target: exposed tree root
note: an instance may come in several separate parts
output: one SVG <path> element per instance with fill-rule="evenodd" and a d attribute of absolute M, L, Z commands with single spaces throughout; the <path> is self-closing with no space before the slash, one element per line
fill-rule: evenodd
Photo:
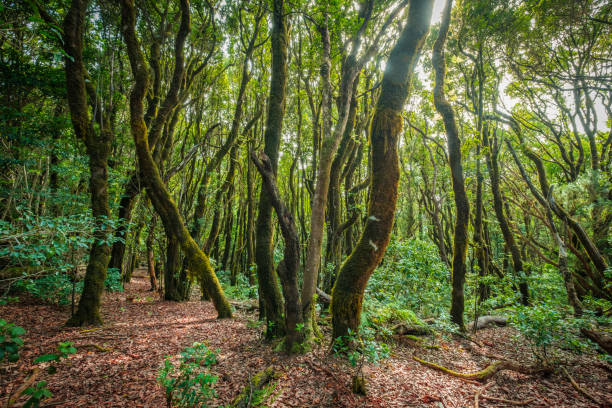
<path fill-rule="evenodd" d="M 603 406 L 605 404 L 603 404 L 595 397 L 579 385 L 569 373 L 564 366 L 562 369 L 564 373 L 568 378 L 575 389 L 589 399 L 599 405 Z"/>
<path fill-rule="evenodd" d="M 474 408 L 479 408 L 479 400 L 480 394 L 481 394 L 492 385 L 495 383 L 493 382 L 492 382 L 477 390 L 474 397 Z"/>
<path fill-rule="evenodd" d="M 491 364 L 482 370 L 474 373 L 461 373 L 431 362 L 426 361 L 413 356 L 414 360 L 424 365 L 452 376 L 464 379 L 473 380 L 483 382 L 491 378 L 500 371 L 505 370 L 509 370 L 530 375 L 550 372 L 552 370 L 548 367 L 536 366 L 530 366 L 522 365 L 518 363 L 506 360 L 496 361 Z"/>
<path fill-rule="evenodd" d="M 230 406 L 232 408 L 241 408 L 254 407 L 264 402 L 268 395 L 264 395 L 262 401 L 262 393 L 267 394 L 264 390 L 271 383 L 280 377 L 280 373 L 276 371 L 273 367 L 268 367 L 261 371 L 249 380 L 249 382 L 232 402 Z"/>
<path fill-rule="evenodd" d="M 514 400 L 510 400 L 494 397 L 490 397 L 482 394 L 482 398 L 488 400 L 497 402 L 501 402 L 506 404 L 519 406 L 523 406 L 527 405 L 536 400 L 536 398 L 531 398 L 526 400 L 520 401 Z"/>
<path fill-rule="evenodd" d="M 586 337 L 595 342 L 605 351 L 609 354 L 612 354 L 612 337 L 602 332 L 594 331 L 596 330 L 581 329 L 581 333 Z"/>
<path fill-rule="evenodd" d="M 9 396 L 6 407 L 12 407 L 19 399 L 24 391 L 28 388 L 32 386 L 38 377 L 41 373 L 41 369 L 37 367 L 33 369 L 31 374 L 17 390 Z"/>

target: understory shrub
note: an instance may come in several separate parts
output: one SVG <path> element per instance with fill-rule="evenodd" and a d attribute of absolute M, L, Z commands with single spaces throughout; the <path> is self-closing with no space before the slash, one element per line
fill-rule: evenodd
<path fill-rule="evenodd" d="M 215 396 L 215 392 L 212 386 L 217 382 L 217 377 L 212 375 L 208 371 L 208 367 L 216 364 L 217 360 L 216 354 L 208 349 L 204 344 L 196 342 L 191 347 L 187 347 L 184 351 L 180 353 L 178 364 L 173 363 L 170 356 L 166 356 L 163 366 L 158 372 L 157 380 L 164 390 L 168 408 L 175 407 L 206 407 L 206 401 Z"/>

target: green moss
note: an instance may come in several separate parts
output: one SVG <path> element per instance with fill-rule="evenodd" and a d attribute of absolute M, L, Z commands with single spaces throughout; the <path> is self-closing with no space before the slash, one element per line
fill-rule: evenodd
<path fill-rule="evenodd" d="M 360 375 L 357 375 L 353 377 L 352 382 L 352 389 L 353 393 L 360 395 L 367 395 L 367 382 L 364 376 Z"/>

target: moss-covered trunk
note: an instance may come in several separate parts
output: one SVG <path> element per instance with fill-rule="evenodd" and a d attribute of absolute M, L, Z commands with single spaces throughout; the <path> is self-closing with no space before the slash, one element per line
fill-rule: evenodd
<path fill-rule="evenodd" d="M 494 133 L 492 138 L 489 137 L 489 132 L 487 125 L 483 132 L 483 140 L 486 147 L 486 161 L 489 173 L 494 204 L 494 210 L 506 245 L 511 254 L 515 276 L 519 279 L 519 289 L 521 297 L 521 303 L 525 305 L 529 305 L 529 294 L 527 282 L 524 278 L 524 272 L 522 259 L 519 248 L 510 229 L 506 215 L 504 214 L 502 194 L 500 188 L 500 173 L 498 160 L 499 148 L 497 138 Z"/>
<path fill-rule="evenodd" d="M 178 240 L 192 271 L 198 271 L 218 313 L 218 318 L 231 317 L 231 308 L 225 296 L 208 258 L 200 249 L 189 233 L 177 207 L 160 175 L 159 170 L 151 155 L 147 135 L 147 129 L 144 119 L 144 106 L 143 101 L 148 87 L 149 79 L 147 68 L 138 40 L 135 29 L 136 21 L 136 14 L 133 0 L 122 0 L 122 32 L 127 48 L 135 83 L 130 96 L 130 128 L 135 143 L 138 160 L 145 184 L 153 205 L 163 222 L 166 232 Z M 175 45 L 175 65 L 183 70 L 183 45 L 189 31 L 189 0 L 180 0 L 182 15 L 180 32 Z M 180 85 L 183 72 L 180 73 L 176 86 Z"/>
<path fill-rule="evenodd" d="M 303 322 L 302 309 L 298 284 L 298 271 L 300 263 L 300 248 L 296 225 L 293 216 L 281 200 L 270 159 L 262 153 L 258 155 L 254 151 L 251 157 L 262 177 L 263 187 L 269 195 L 272 205 L 276 212 L 284 240 L 284 256 L 278 267 L 278 273 L 282 286 L 285 302 L 285 329 L 284 350 L 288 353 L 299 351 L 299 345 L 304 338 L 305 332 L 297 328 Z"/>
<path fill-rule="evenodd" d="M 110 216 L 108 189 L 108 160 L 112 138 L 108 117 L 101 117 L 101 129 L 96 132 L 90 119 L 87 95 L 88 91 L 86 83 L 87 74 L 83 60 L 83 32 L 85 24 L 85 15 L 88 4 L 88 0 L 73 0 L 63 23 L 63 42 L 66 53 L 65 66 L 67 97 L 76 138 L 84 142 L 89 159 L 90 180 L 89 184 L 92 212 L 95 222 L 94 241 L 91 247 L 83 288 L 77 311 L 67 322 L 67 326 L 98 325 L 103 323 L 99 312 L 111 247 L 106 243 L 108 231 L 107 220 Z M 96 92 L 92 88 L 89 92 Z"/>
<path fill-rule="evenodd" d="M 189 297 L 191 286 L 186 274 L 186 269 L 181 268 L 180 247 L 179 243 L 174 237 L 170 235 L 167 240 L 166 255 L 166 259 L 164 271 L 164 299 L 174 301 L 184 301 L 189 299 Z"/>
<path fill-rule="evenodd" d="M 283 0 L 273 0 L 273 8 L 271 41 L 272 61 L 270 92 L 268 106 L 268 112 L 264 137 L 264 152 L 269 157 L 274 175 L 276 175 L 277 170 L 282 127 L 285 109 L 287 74 L 288 44 L 289 38 Z M 270 338 L 284 335 L 283 306 L 283 300 L 277 280 L 272 251 L 273 238 L 272 219 L 272 202 L 268 193 L 262 188 L 260 195 L 256 228 L 256 240 L 255 257 L 260 294 L 263 299 L 267 324 L 266 336 Z"/>
<path fill-rule="evenodd" d="M 389 57 L 381 86 L 381 92 L 371 126 L 370 135 L 372 158 L 372 178 L 370 200 L 368 206 L 368 218 L 362 235 L 354 250 L 340 269 L 332 294 L 332 310 L 333 338 L 346 335 L 349 329 L 357 331 L 360 323 L 361 309 L 365 288 L 371 275 L 383 256 L 389 241 L 394 219 L 398 191 L 399 171 L 397 148 L 397 139 L 402 127 L 401 112 L 408 94 L 410 81 L 421 49 L 429 28 L 433 4 L 433 0 L 411 0 L 407 23 Z"/>
<path fill-rule="evenodd" d="M 456 212 L 453 245 L 452 277 L 451 320 L 463 330 L 465 329 L 463 317 L 464 309 L 464 288 L 466 268 L 465 262 L 467 253 L 468 239 L 469 205 L 465 189 L 461 153 L 461 143 L 453 109 L 450 103 L 446 100 L 444 88 L 445 82 L 445 55 L 444 48 L 449 27 L 452 4 L 452 0 L 447 0 L 438 37 L 434 44 L 432 61 L 435 72 L 434 103 L 437 111 L 442 116 L 446 132 L 450 167 Z"/>

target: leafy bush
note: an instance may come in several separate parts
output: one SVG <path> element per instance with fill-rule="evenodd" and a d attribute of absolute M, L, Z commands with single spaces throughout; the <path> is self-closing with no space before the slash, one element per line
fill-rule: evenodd
<path fill-rule="evenodd" d="M 159 384 L 164 388 L 168 408 L 173 406 L 180 407 L 195 407 L 206 406 L 206 401 L 215 395 L 215 390 L 211 387 L 217 382 L 217 377 L 211 375 L 201 368 L 216 364 L 216 354 L 208 349 L 205 345 L 197 342 L 184 350 L 180 355 L 179 364 L 175 365 L 169 356 L 165 358 L 163 367 L 159 370 L 157 379 Z"/>
<path fill-rule="evenodd" d="M 23 214 L 10 222 L 0 220 L 0 262 L 4 267 L 0 280 L 6 287 L 6 291 L 13 289 L 21 290 L 50 303 L 68 304 L 73 288 L 73 281 L 72 277 L 77 266 L 87 263 L 88 249 L 94 241 L 94 232 L 99 228 L 93 217 L 85 213 L 79 215 L 51 217 L 37 216 L 21 208 Z M 109 270 L 106 285 L 107 289 L 112 291 L 121 290 L 121 282 L 118 271 Z M 110 227 L 109 232 L 103 241 L 109 245 L 116 241 L 111 231 L 115 228 L 115 222 L 109 219 L 102 222 L 101 228 Z M 76 292 L 82 291 L 82 282 L 76 282 Z"/>
<path fill-rule="evenodd" d="M 450 307 L 450 285 L 449 281 L 450 273 L 447 267 L 440 259 L 436 248 L 432 243 L 416 239 L 408 241 L 391 241 L 382 265 L 377 269 L 371 278 L 366 289 L 365 304 L 369 303 L 380 306 L 392 304 L 394 309 L 412 311 L 421 316 L 438 316 Z M 376 308 L 371 305 L 370 309 Z"/>
<path fill-rule="evenodd" d="M 248 277 L 243 274 L 238 274 L 236 278 L 237 283 L 234 287 L 231 284 L 230 276 L 232 271 L 226 270 L 219 270 L 217 274 L 223 289 L 227 297 L 238 300 L 244 300 L 257 298 L 258 294 L 257 284 L 251 285 L 249 282 Z"/>
<path fill-rule="evenodd" d="M 549 364 L 557 362 L 558 357 L 555 351 L 559 348 L 567 349 L 579 353 L 589 346 L 589 343 L 579 337 L 579 329 L 588 322 L 585 320 L 566 316 L 556 309 L 546 304 L 537 304 L 531 307 L 525 306 L 516 306 L 510 318 L 510 323 L 528 340 L 534 355 L 539 361 Z"/>
<path fill-rule="evenodd" d="M 23 341 L 20 336 L 24 335 L 26 332 L 23 328 L 7 322 L 3 319 L 0 319 L 0 363 L 6 358 L 9 362 L 16 362 L 19 358 L 19 347 L 23 346 Z"/>
<path fill-rule="evenodd" d="M 4 319 L 0 319 L 0 363 L 6 358 L 12 362 L 18 361 L 19 357 L 19 349 L 24 343 L 20 336 L 24 335 L 27 332 L 22 328 L 11 323 L 7 323 Z M 8 394 L 6 407 L 9 408 L 15 405 L 21 396 L 28 396 L 27 401 L 21 406 L 24 408 L 34 408 L 39 407 L 42 400 L 51 397 L 52 393 L 47 387 L 46 381 L 40 381 L 22 390 L 18 395 Z M 57 348 L 57 352 L 39 356 L 34 360 L 34 364 L 57 362 L 71 354 L 77 353 L 73 342 L 59 342 Z M 57 372 L 57 368 L 51 363 L 47 368 L 48 374 L 53 374 Z M 25 379 L 26 384 L 33 383 L 36 376 L 35 372 Z"/>

